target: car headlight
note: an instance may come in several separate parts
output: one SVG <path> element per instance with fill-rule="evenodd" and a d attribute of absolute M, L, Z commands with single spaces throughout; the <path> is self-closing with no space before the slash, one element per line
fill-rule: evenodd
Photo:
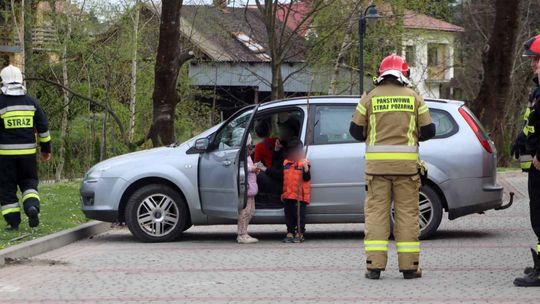
<path fill-rule="evenodd" d="M 86 174 L 85 179 L 85 181 L 90 182 L 96 182 L 101 178 L 105 171 L 106 171 L 110 168 L 108 167 L 101 167 L 103 168 L 99 168 L 92 170 Z"/>

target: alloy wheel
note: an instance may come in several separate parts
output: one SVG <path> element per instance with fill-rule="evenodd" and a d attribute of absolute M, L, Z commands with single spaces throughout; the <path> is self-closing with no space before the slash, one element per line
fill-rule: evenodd
<path fill-rule="evenodd" d="M 147 197 L 142 201 L 137 210 L 137 221 L 141 229 L 147 234 L 156 237 L 167 235 L 179 224 L 179 210 L 172 198 L 164 194 L 154 194 Z"/>

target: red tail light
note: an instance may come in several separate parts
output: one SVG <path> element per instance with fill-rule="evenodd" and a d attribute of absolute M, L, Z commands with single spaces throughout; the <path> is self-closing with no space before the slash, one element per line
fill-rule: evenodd
<path fill-rule="evenodd" d="M 478 139 L 480 143 L 483 147 L 488 153 L 493 153 L 493 149 L 490 143 L 490 141 L 488 136 L 479 123 L 475 117 L 469 112 L 467 108 L 463 107 L 461 107 L 460 109 L 459 107 L 459 112 L 471 128 Z"/>

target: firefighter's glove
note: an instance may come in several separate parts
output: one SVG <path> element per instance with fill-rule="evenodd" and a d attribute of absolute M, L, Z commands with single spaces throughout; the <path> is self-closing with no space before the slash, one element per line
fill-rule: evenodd
<path fill-rule="evenodd" d="M 526 137 L 524 133 L 520 132 L 512 145 L 511 150 L 511 155 L 513 155 L 515 159 L 519 159 L 520 155 L 524 153 L 526 149 L 525 144 L 526 146 Z"/>

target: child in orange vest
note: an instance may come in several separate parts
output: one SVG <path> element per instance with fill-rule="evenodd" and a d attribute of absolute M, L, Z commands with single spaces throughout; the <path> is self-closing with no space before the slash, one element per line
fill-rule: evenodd
<path fill-rule="evenodd" d="M 299 243 L 304 241 L 305 223 L 306 207 L 310 202 L 310 192 L 311 182 L 310 165 L 309 161 L 305 159 L 305 155 L 302 142 L 297 139 L 293 139 L 288 143 L 286 157 L 284 161 L 284 168 L 283 172 L 284 180 L 282 199 L 284 206 L 284 210 L 287 228 L 287 234 L 283 241 L 285 243 Z M 298 227 L 298 213 L 300 217 L 300 227 Z M 300 209 L 298 212 L 298 200 Z"/>

